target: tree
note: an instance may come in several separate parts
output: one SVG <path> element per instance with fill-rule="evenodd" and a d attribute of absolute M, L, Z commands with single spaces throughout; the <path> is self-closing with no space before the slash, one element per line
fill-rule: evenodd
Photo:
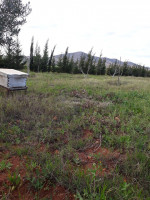
<path fill-rule="evenodd" d="M 56 66 L 55 62 L 55 58 L 54 55 L 52 59 L 51 70 L 52 72 L 56 72 L 56 69 L 55 64 Z"/>
<path fill-rule="evenodd" d="M 129 75 L 128 72 L 129 71 L 128 62 L 126 60 L 123 64 L 123 76 L 128 76 Z"/>
<path fill-rule="evenodd" d="M 96 64 L 97 62 L 95 57 L 93 60 L 93 62 L 92 66 L 90 70 L 90 74 L 94 74 L 95 76 L 96 72 Z"/>
<path fill-rule="evenodd" d="M 115 71 L 113 75 L 114 77 L 117 73 L 118 77 L 117 84 L 120 85 L 120 75 L 121 77 L 123 73 L 123 69 L 121 69 L 121 58 L 120 56 L 120 60 L 119 64 L 117 64 L 117 60 L 116 59 L 115 66 Z"/>
<path fill-rule="evenodd" d="M 64 72 L 69 73 L 68 66 L 68 47 L 67 47 L 64 55 L 62 61 L 62 72 Z"/>
<path fill-rule="evenodd" d="M 106 58 L 103 58 L 101 71 L 101 75 L 105 75 L 106 73 L 106 64 L 105 66 L 106 62 Z"/>
<path fill-rule="evenodd" d="M 86 57 L 85 54 L 82 53 L 80 57 L 80 59 L 78 65 L 78 69 L 84 76 L 85 77 L 86 76 L 84 72 L 84 69 Z"/>
<path fill-rule="evenodd" d="M 39 72 L 40 71 L 41 57 L 40 51 L 40 47 L 37 42 L 36 44 L 34 56 L 34 70 L 35 72 Z"/>
<path fill-rule="evenodd" d="M 62 58 L 63 60 L 62 54 L 58 57 L 57 66 L 58 66 L 56 70 L 58 72 L 62 72 L 62 64 L 63 66 L 62 62 Z"/>
<path fill-rule="evenodd" d="M 84 54 L 81 55 L 79 65 L 78 67 L 81 72 L 84 76 L 84 77 L 88 77 L 86 76 L 88 75 L 90 70 L 93 65 L 94 57 L 94 55 L 92 55 L 92 49 L 91 49 L 86 57 Z"/>
<path fill-rule="evenodd" d="M 96 73 L 97 75 L 101 75 L 102 61 L 102 51 L 101 53 L 96 67 Z"/>
<path fill-rule="evenodd" d="M 0 46 L 2 46 L 4 45 L 8 42 L 8 38 L 11 38 L 12 40 L 13 36 L 18 36 L 18 35 L 20 31 L 20 26 L 22 26 L 25 22 L 26 24 L 26 16 L 30 14 L 31 10 L 29 1 L 27 4 L 23 4 L 22 1 L 23 0 L 1 0 L 0 3 Z"/>
<path fill-rule="evenodd" d="M 14 56 L 14 46 L 15 44 L 13 40 L 11 39 L 13 38 L 7 38 L 7 44 L 5 46 L 5 54 L 4 58 L 5 68 L 10 68 L 8 69 L 13 68 L 14 68 L 14 64 L 13 60 Z"/>
<path fill-rule="evenodd" d="M 53 58 L 54 53 L 56 46 L 56 44 L 51 52 L 50 58 L 49 59 L 48 68 L 48 72 L 52 71 L 51 70 Z"/>
<path fill-rule="evenodd" d="M 49 40 L 47 40 L 44 48 L 43 55 L 41 63 L 41 68 L 42 72 L 47 72 L 47 68 L 49 59 L 48 52 L 48 44 Z"/>
<path fill-rule="evenodd" d="M 96 68 L 96 74 L 99 75 L 105 75 L 106 73 L 106 64 L 105 66 L 106 62 L 106 58 L 103 58 L 102 60 L 102 50 L 101 52 Z"/>
<path fill-rule="evenodd" d="M 73 73 L 74 65 L 74 59 L 73 54 L 70 60 L 69 58 L 68 67 L 68 71 L 67 69 L 68 73 Z"/>
<path fill-rule="evenodd" d="M 113 71 L 112 69 L 113 73 L 113 77 L 117 74 L 118 68 L 117 59 L 116 59 L 114 64 L 112 65 Z"/>
<path fill-rule="evenodd" d="M 3 55 L 0 51 L 0 68 L 5 68 L 5 65 Z"/>
<path fill-rule="evenodd" d="M 74 65 L 72 71 L 73 74 L 78 74 L 82 72 L 79 70 L 79 60 L 77 59 L 74 63 Z"/>
<path fill-rule="evenodd" d="M 88 54 L 87 57 L 86 62 L 85 60 L 85 65 L 84 69 L 86 74 L 88 75 L 91 68 L 92 68 L 94 59 L 94 55 L 92 55 L 92 50 L 94 49 L 91 49 Z"/>
<path fill-rule="evenodd" d="M 25 61 L 23 61 L 24 55 L 23 57 L 21 47 L 18 37 L 17 40 L 15 47 L 14 54 L 14 60 L 15 64 L 14 69 L 23 69 L 24 65 L 25 65 Z"/>
<path fill-rule="evenodd" d="M 18 39 L 18 37 L 16 42 L 14 42 L 12 38 L 8 38 L 7 44 L 5 46 L 5 56 L 2 57 L 3 61 L 2 64 L 3 62 L 3 67 L 5 68 L 22 69 L 23 69 L 25 62 L 23 62 L 24 56 L 23 57 L 22 52 L 20 44 Z"/>
<path fill-rule="evenodd" d="M 34 37 L 32 37 L 30 49 L 30 57 L 29 70 L 33 71 L 34 69 L 33 57 L 34 47 Z M 28 72 L 29 74 L 29 71 Z"/>

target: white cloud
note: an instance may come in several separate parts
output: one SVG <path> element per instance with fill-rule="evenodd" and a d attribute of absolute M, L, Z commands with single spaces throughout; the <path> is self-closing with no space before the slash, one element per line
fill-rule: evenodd
<path fill-rule="evenodd" d="M 27 17 L 27 23 L 22 28 L 20 38 L 25 55 L 29 55 L 31 37 L 34 36 L 41 46 L 42 48 L 49 37 L 49 42 L 50 50 L 57 43 L 56 54 L 64 52 L 66 47 L 69 46 L 69 52 L 80 51 L 88 52 L 92 46 L 93 47 L 98 56 L 103 48 L 103 56 L 118 58 L 122 57 L 123 60 L 129 60 L 150 66 L 150 59 L 149 55 L 150 49 L 150 11 L 149 13 L 150 4 L 149 0 L 98 0 L 54 0 L 56 1 L 48 0 L 42 0 L 44 1 L 31 0 L 32 13 Z"/>

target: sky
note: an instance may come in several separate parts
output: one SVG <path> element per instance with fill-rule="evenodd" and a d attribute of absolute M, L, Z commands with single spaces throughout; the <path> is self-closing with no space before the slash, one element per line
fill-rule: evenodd
<path fill-rule="evenodd" d="M 102 50 L 103 57 L 122 59 L 122 61 L 130 61 L 150 67 L 150 0 L 41 0 L 30 0 L 32 10 L 31 14 L 27 18 L 27 23 L 21 27 L 20 40 L 24 54 L 29 56 L 30 52 L 31 37 L 34 36 L 34 41 L 40 45 L 42 53 L 45 44 L 48 38 L 49 40 L 49 53 L 55 44 L 56 46 L 55 55 L 65 52 L 66 47 L 69 47 L 69 52 L 82 51 L 86 53 L 93 47 L 93 51 L 97 57 L 99 56 Z M 28 0 L 23 0 L 24 4 L 28 2 Z"/>

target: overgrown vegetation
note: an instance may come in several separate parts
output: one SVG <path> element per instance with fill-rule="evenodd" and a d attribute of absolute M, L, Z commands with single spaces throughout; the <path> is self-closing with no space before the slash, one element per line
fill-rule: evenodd
<path fill-rule="evenodd" d="M 47 198 L 51 199 L 60 192 L 53 193 L 54 188 L 62 187 L 65 192 L 65 197 L 69 199 L 99 199 L 103 200 L 108 199 L 118 200 L 122 199 L 126 200 L 133 199 L 148 200 L 150 196 L 150 173 L 150 140 L 149 136 L 150 132 L 150 122 L 149 118 L 150 114 L 150 83 L 149 78 L 136 78 L 122 77 L 120 86 L 117 85 L 117 77 L 112 78 L 108 76 L 91 76 L 87 79 L 83 79 L 82 75 L 74 75 L 59 73 L 31 73 L 27 83 L 29 88 L 27 95 L 17 92 L 7 97 L 5 91 L 1 90 L 0 97 L 0 166 L 2 177 L 0 180 L 0 186 L 1 198 L 5 199 L 24 199 L 29 194 L 31 199 L 42 199 Z"/>

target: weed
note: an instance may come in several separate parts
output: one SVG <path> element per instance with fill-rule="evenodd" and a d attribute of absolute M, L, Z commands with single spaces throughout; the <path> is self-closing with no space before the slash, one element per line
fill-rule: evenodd
<path fill-rule="evenodd" d="M 42 189 L 44 185 L 43 179 L 40 175 L 41 173 L 39 169 L 36 169 L 35 174 L 36 175 L 32 174 L 30 175 L 32 176 L 28 176 L 27 179 L 29 182 L 31 187 L 36 190 L 38 191 Z"/>
<path fill-rule="evenodd" d="M 101 154 L 102 153 L 98 153 L 96 154 L 91 154 L 92 157 L 93 155 L 93 157 L 96 161 L 100 161 L 101 157 L 102 157 Z"/>
<path fill-rule="evenodd" d="M 11 168 L 12 164 L 11 163 L 6 161 L 7 160 L 2 160 L 0 163 L 0 171 L 3 171 L 7 169 L 7 170 Z"/>
<path fill-rule="evenodd" d="M 25 147 L 23 148 L 19 148 L 15 149 L 15 153 L 20 157 L 24 156 L 29 154 L 29 149 Z"/>
<path fill-rule="evenodd" d="M 80 165 L 81 161 L 78 155 L 79 154 L 75 154 L 73 160 L 73 161 L 76 165 Z"/>
<path fill-rule="evenodd" d="M 21 177 L 19 173 L 18 172 L 17 170 L 16 172 L 10 173 L 12 172 L 9 173 L 8 178 L 9 181 L 12 187 L 13 188 L 17 187 L 17 185 L 18 187 L 21 182 Z"/>

